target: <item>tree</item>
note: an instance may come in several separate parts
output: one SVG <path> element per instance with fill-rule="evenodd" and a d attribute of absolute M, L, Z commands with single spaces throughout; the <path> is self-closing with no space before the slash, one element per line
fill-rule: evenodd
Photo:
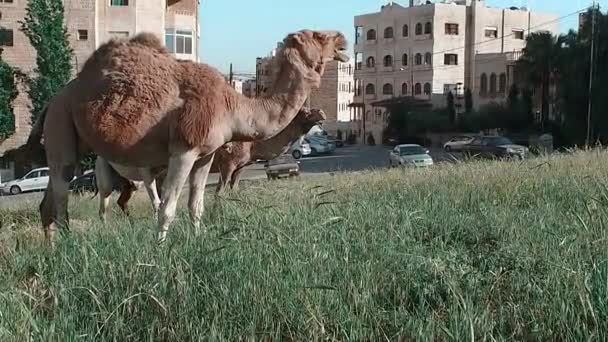
<path fill-rule="evenodd" d="M 29 0 L 27 5 L 25 19 L 20 22 L 22 32 L 28 37 L 31 44 L 37 52 L 36 67 L 32 76 L 25 78 L 29 87 L 28 94 L 32 103 L 32 121 L 36 120 L 41 111 L 50 99 L 69 81 L 71 76 L 73 51 L 69 44 L 67 30 L 64 23 L 64 9 L 62 0 Z"/>
<path fill-rule="evenodd" d="M 465 91 L 465 109 L 466 113 L 472 113 L 473 109 L 473 98 L 471 90 L 467 88 Z"/>
<path fill-rule="evenodd" d="M 523 51 L 523 57 L 518 61 L 518 65 L 521 69 L 523 74 L 527 76 L 527 82 L 532 86 L 540 88 L 541 94 L 541 122 L 546 122 L 548 118 L 550 97 L 549 92 L 552 78 L 554 78 L 559 65 L 559 61 L 561 53 L 561 41 L 550 33 L 544 32 L 536 32 L 529 35 L 526 39 L 526 46 Z"/>
<path fill-rule="evenodd" d="M 453 93 L 450 90 L 447 95 L 447 108 L 449 120 L 450 125 L 454 125 L 456 121 L 456 113 Z"/>
<path fill-rule="evenodd" d="M 0 140 L 3 140 L 15 132 L 15 120 L 13 110 L 13 102 L 18 94 L 16 82 L 16 78 L 18 74 L 17 70 L 6 63 L 2 58 L 2 49 L 0 49 Z"/>

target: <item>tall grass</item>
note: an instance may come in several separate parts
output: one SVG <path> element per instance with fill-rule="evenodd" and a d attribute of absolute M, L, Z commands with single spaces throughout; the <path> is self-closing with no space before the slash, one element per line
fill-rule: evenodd
<path fill-rule="evenodd" d="M 608 153 L 598 150 L 523 162 L 480 162 L 438 166 L 431 170 L 372 171 L 317 179 L 249 183 L 239 192 L 218 200 L 209 195 L 204 227 L 198 230 L 188 224 L 186 212 L 182 212 L 171 230 L 168 242 L 159 248 L 154 242 L 154 225 L 146 198 L 141 196 L 131 222 L 115 212 L 106 226 L 96 218 L 96 200 L 72 199 L 73 232 L 59 240 L 54 251 L 42 246 L 35 208 L 1 212 L 4 229 L 0 230 L 0 341 L 48 340 L 55 341 L 98 340 L 235 340 L 239 339 L 308 340 L 330 339 L 351 340 L 608 340 Z"/>

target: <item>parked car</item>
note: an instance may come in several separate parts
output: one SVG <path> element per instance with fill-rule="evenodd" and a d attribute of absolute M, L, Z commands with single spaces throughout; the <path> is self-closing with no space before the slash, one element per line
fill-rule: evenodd
<path fill-rule="evenodd" d="M 40 168 L 34 169 L 29 172 L 21 178 L 10 181 L 0 185 L 0 193 L 5 194 L 17 195 L 23 192 L 32 191 L 38 191 L 45 190 L 49 182 L 49 168 L 47 167 Z"/>
<path fill-rule="evenodd" d="M 312 155 L 327 154 L 332 153 L 336 149 L 336 145 L 326 139 L 319 136 L 310 136 L 304 139 L 310 146 Z"/>
<path fill-rule="evenodd" d="M 299 176 L 300 170 L 299 161 L 295 160 L 292 156 L 288 154 L 284 154 L 272 160 L 268 161 L 265 165 L 265 169 L 268 179 L 275 179 L 281 177 L 279 176 L 287 175 L 291 177 Z"/>
<path fill-rule="evenodd" d="M 97 188 L 95 175 L 93 171 L 83 175 L 72 180 L 69 185 L 69 190 L 78 193 L 91 192 L 95 192 Z"/>
<path fill-rule="evenodd" d="M 484 158 L 502 158 L 507 157 L 521 159 L 525 159 L 529 152 L 528 147 L 514 144 L 510 139 L 499 136 L 478 136 L 470 143 L 462 146 L 462 151 L 470 156 L 476 156 Z"/>
<path fill-rule="evenodd" d="M 445 143 L 443 147 L 445 151 L 449 152 L 456 151 L 460 151 L 462 150 L 462 146 L 468 144 L 473 141 L 474 137 L 475 136 L 467 135 L 462 135 L 454 137 L 447 142 Z"/>
<path fill-rule="evenodd" d="M 419 145 L 415 144 L 404 144 L 395 146 L 389 155 L 389 167 L 402 166 L 425 167 L 432 166 L 434 163 L 432 158 L 429 154 L 429 150 Z"/>
<path fill-rule="evenodd" d="M 289 151 L 291 154 L 295 159 L 299 159 L 303 157 L 303 156 L 307 156 L 311 154 L 312 153 L 311 149 L 310 144 L 302 140 L 301 142 L 299 141 L 292 144 Z"/>

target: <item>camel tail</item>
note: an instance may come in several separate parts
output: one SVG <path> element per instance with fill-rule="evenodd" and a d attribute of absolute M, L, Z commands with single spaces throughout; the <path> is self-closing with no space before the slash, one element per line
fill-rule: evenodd
<path fill-rule="evenodd" d="M 32 127 L 32 129 L 28 138 L 26 145 L 31 146 L 35 145 L 40 143 L 42 139 L 44 127 L 44 123 L 48 110 L 48 105 L 44 107 L 37 120 Z"/>

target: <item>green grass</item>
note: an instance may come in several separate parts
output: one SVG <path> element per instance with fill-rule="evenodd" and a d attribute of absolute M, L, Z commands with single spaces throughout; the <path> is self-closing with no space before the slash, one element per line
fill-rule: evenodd
<path fill-rule="evenodd" d="M 438 166 L 431 170 L 374 171 L 323 178 L 243 184 L 242 190 L 220 201 L 208 196 L 204 231 L 189 226 L 185 210 L 180 211 L 166 244 L 160 248 L 153 243 L 155 226 L 143 192 L 138 199 L 132 224 L 115 211 L 109 224 L 103 226 L 96 217 L 97 200 L 84 198 L 71 201 L 73 233 L 59 240 L 54 251 L 43 246 L 35 208 L 0 213 L 4 225 L 0 232 L 0 341 L 48 340 L 53 341 L 113 340 L 117 341 L 164 340 L 168 341 L 260 339 L 275 340 L 489 340 L 608 340 L 608 153 L 599 150 L 524 162 L 482 162 Z"/>

